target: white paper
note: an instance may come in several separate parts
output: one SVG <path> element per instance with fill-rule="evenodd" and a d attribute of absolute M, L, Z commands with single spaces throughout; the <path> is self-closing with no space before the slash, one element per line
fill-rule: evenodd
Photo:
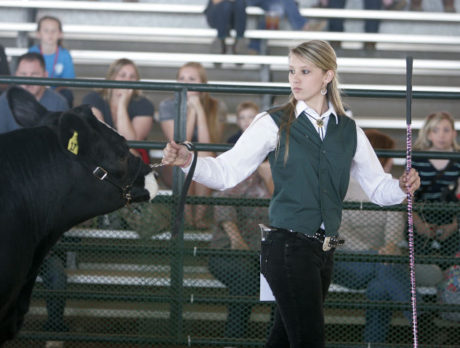
<path fill-rule="evenodd" d="M 275 301 L 275 299 L 271 289 L 266 279 L 262 273 L 260 273 L 260 301 L 267 302 L 271 302 Z"/>

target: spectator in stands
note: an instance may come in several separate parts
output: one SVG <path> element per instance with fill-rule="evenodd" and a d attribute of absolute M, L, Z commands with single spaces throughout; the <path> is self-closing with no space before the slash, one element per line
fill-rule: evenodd
<path fill-rule="evenodd" d="M 345 113 L 338 88 L 336 55 L 332 47 L 325 41 L 312 40 L 291 48 L 289 56 L 289 81 L 292 93 L 287 103 L 259 114 L 233 147 L 217 157 L 198 157 L 193 179 L 215 189 L 223 190 L 234 186 L 250 176 L 268 155 L 275 188 L 270 208 L 270 226 L 261 247 L 261 271 L 267 280 L 276 300 L 277 308 L 273 327 L 266 347 L 317 348 L 324 347 L 325 337 L 323 304 L 331 279 L 335 247 L 341 242 L 338 238 L 343 199 L 347 189 L 350 175 L 356 178 L 375 204 L 388 205 L 402 202 L 408 194 L 412 193 L 419 187 L 419 178 L 415 170 L 403 174 L 399 181 L 384 172 L 372 148 L 362 130 Z M 163 151 L 163 164 L 181 166 L 186 173 L 194 156 L 185 146 L 170 141 Z"/>
<path fill-rule="evenodd" d="M 50 252 L 43 262 L 40 268 L 40 275 L 43 280 L 44 288 L 51 290 L 65 290 L 67 282 L 67 278 L 62 260 L 53 252 Z M 69 108 L 66 100 L 62 96 L 46 86 L 36 85 L 20 85 L 33 95 L 37 100 L 41 104 L 48 109 L 54 111 L 64 111 Z M 29 53 L 19 56 L 15 76 L 24 77 L 47 77 L 44 58 L 40 53 Z M 63 317 L 65 305 L 65 298 L 48 295 L 46 298 L 46 304 L 48 316 L 44 329 L 54 331 L 68 331 L 67 326 L 65 325 Z M 5 91 L 0 98 L 0 134 L 21 128 L 14 119 L 10 110 L 6 96 Z"/>
<path fill-rule="evenodd" d="M 67 275 L 65 270 L 63 256 L 51 251 L 44 260 L 39 270 L 39 276 L 42 278 L 44 287 L 49 290 L 54 291 L 64 291 L 67 286 Z M 57 296 L 52 293 L 48 293 L 45 298 L 48 316 L 46 321 L 43 326 L 44 331 L 64 332 L 69 331 L 69 329 L 64 320 L 64 313 L 66 301 L 65 297 Z"/>
<path fill-rule="evenodd" d="M 214 222 L 211 248 L 254 251 L 251 255 L 242 255 L 222 254 L 209 256 L 209 271 L 227 287 L 230 296 L 235 298 L 245 296 L 255 297 L 259 291 L 259 255 L 255 253 L 260 247 L 260 231 L 258 224 L 262 221 L 268 221 L 268 207 L 242 206 L 230 206 L 214 206 Z M 254 199 L 270 198 L 273 191 L 273 183 L 270 168 L 268 161 L 264 161 L 253 174 L 233 188 L 215 193 L 214 197 L 228 197 Z M 228 308 L 228 316 L 225 331 L 225 337 L 243 338 L 245 334 L 251 311 L 251 305 L 243 303 L 229 303 Z"/>
<path fill-rule="evenodd" d="M 213 53 L 219 53 L 224 54 L 227 52 L 225 39 L 229 36 L 231 29 L 235 29 L 236 35 L 232 49 L 233 54 L 243 53 L 244 45 L 244 35 L 246 28 L 246 5 L 245 0 L 209 0 L 205 12 L 206 18 L 209 26 L 217 30 L 217 38 L 213 45 Z M 219 49 L 215 49 L 217 45 Z"/>
<path fill-rule="evenodd" d="M 37 28 L 37 38 L 40 43 L 29 48 L 29 52 L 36 52 L 42 54 L 45 60 L 46 68 L 49 78 L 75 78 L 74 65 L 69 51 L 62 46 L 63 35 L 62 24 L 58 18 L 50 16 L 44 16 L 38 21 Z M 73 93 L 70 89 L 63 87 L 57 87 L 56 90 L 64 96 L 68 103 L 69 107 L 72 107 L 74 98 Z"/>
<path fill-rule="evenodd" d="M 99 119 L 115 129 L 128 140 L 141 141 L 146 140 L 152 128 L 153 124 L 154 107 L 151 101 L 142 95 L 141 91 L 137 89 L 131 89 L 117 88 L 115 89 L 104 89 L 97 91 L 91 92 L 84 97 L 82 103 L 91 105 L 94 115 Z M 137 67 L 134 62 L 125 58 L 114 61 L 110 66 L 106 76 L 106 80 L 127 81 L 140 81 L 140 75 Z M 147 150 L 141 149 L 133 149 L 132 152 L 141 156 L 145 163 L 149 163 L 150 161 Z"/>
<path fill-rule="evenodd" d="M 258 29 L 279 29 L 279 21 L 285 16 L 286 16 L 293 30 L 318 31 L 324 30 L 328 22 L 324 20 L 310 20 L 302 16 L 299 10 L 298 3 L 294 0 L 246 0 L 248 6 L 254 6 L 262 8 L 265 12 L 265 17 L 261 17 L 258 22 Z M 251 55 L 260 53 L 261 47 L 261 40 L 255 39 L 250 40 L 249 47 Z"/>
<path fill-rule="evenodd" d="M 404 239 L 405 216 L 402 212 L 388 211 L 343 210 L 342 220 L 338 234 L 347 241 L 343 248 L 345 253 L 362 254 L 401 255 L 401 250 L 399 246 Z M 410 285 L 407 266 L 393 263 L 353 262 L 341 261 L 334 264 L 333 282 L 354 289 L 366 289 L 366 297 L 372 301 L 394 301 L 410 303 Z M 373 308 L 366 310 L 366 324 L 364 332 L 364 342 L 385 342 L 389 330 L 392 314 L 391 310 Z M 366 130 L 365 133 L 373 147 L 379 149 L 393 149 L 395 144 L 392 138 L 383 133 L 376 130 Z M 369 202 L 369 198 L 361 188 L 357 181 L 351 178 L 345 201 L 358 202 Z M 387 174 L 391 171 L 392 159 L 388 158 L 379 158 L 381 164 Z M 406 313 L 409 319 L 411 313 Z"/>
<path fill-rule="evenodd" d="M 344 18 L 330 18 L 329 21 L 329 26 L 328 30 L 332 32 L 344 32 Z M 379 32 L 380 20 L 370 19 L 365 21 L 365 26 L 364 28 L 366 33 L 375 33 Z M 369 10 L 380 10 L 382 7 L 382 0 L 363 0 L 364 5 L 364 9 Z M 327 0 L 328 4 L 328 8 L 345 8 L 346 0 Z M 371 50 L 375 49 L 375 42 L 365 42 L 365 49 Z M 340 41 L 334 41 L 330 43 L 335 47 L 339 48 L 341 44 Z"/>
<path fill-rule="evenodd" d="M 17 69 L 16 67 L 15 76 L 22 77 L 35 77 L 46 78 L 48 75 L 45 67 L 45 63 L 42 55 L 38 53 L 26 53 L 18 58 Z M 61 95 L 42 85 L 20 85 L 29 92 L 43 105 L 48 109 L 54 111 L 63 111 L 69 108 L 66 100 Z M 8 104 L 5 91 L 0 98 L 0 134 L 21 128 L 14 119 Z"/>
<path fill-rule="evenodd" d="M 228 138 L 227 143 L 231 143 L 234 144 L 238 140 L 241 135 L 249 126 L 253 120 L 255 116 L 259 113 L 259 108 L 257 104 L 251 101 L 246 101 L 241 103 L 237 107 L 237 111 L 236 116 L 237 120 L 237 124 L 240 129 L 234 134 Z"/>
<path fill-rule="evenodd" d="M 5 52 L 4 48 L 0 43 L 0 75 L 10 75 L 10 71 L 9 66 Z M 9 85 L 0 84 L 0 93 L 4 91 L 7 87 Z"/>
<path fill-rule="evenodd" d="M 222 135 L 227 115 L 227 108 L 224 102 L 213 97 L 206 92 L 201 92 L 189 91 L 187 94 L 186 140 L 201 143 L 218 143 L 222 142 Z M 168 141 L 174 140 L 174 132 L 175 120 L 177 117 L 177 100 L 171 98 L 161 102 L 159 109 L 159 118 L 163 132 Z M 188 62 L 181 67 L 178 72 L 176 78 L 178 82 L 187 83 L 199 83 L 206 84 L 208 81 L 206 71 L 200 63 L 194 62 Z M 186 222 L 190 227 L 205 228 L 209 226 L 204 220 L 206 206 L 196 205 L 195 214 L 190 206 L 186 206 Z M 193 195 L 202 196 L 210 196 L 210 190 L 203 185 L 196 183 L 192 183 L 189 193 Z M 163 180 L 170 185 L 170 176 L 171 172 L 166 169 L 161 171 Z M 200 152 L 200 156 L 205 156 L 210 155 L 210 152 Z"/>
<path fill-rule="evenodd" d="M 454 0 L 442 0 L 444 11 L 445 12 L 451 13 L 455 13 L 456 9 L 454 4 Z M 413 11 L 421 11 L 423 10 L 422 5 L 422 0 L 411 0 L 410 5 L 410 10 Z"/>
<path fill-rule="evenodd" d="M 429 211 L 421 203 L 441 202 L 446 203 L 458 201 L 457 196 L 458 185 L 460 177 L 460 164 L 457 160 L 441 159 L 423 159 L 415 157 L 411 165 L 419 171 L 421 179 L 420 191 L 416 192 L 415 199 L 421 208 L 414 212 L 414 243 L 416 254 L 435 255 L 440 255 L 452 258 L 458 250 L 460 244 L 458 216 L 447 208 L 436 211 Z M 440 111 L 428 115 L 414 145 L 414 150 L 427 151 L 435 151 L 450 152 L 459 151 L 460 147 L 457 142 L 453 116 L 447 112 Z M 438 264 L 416 264 L 416 279 L 420 285 L 433 286 L 442 281 L 442 270 L 448 268 L 450 264 L 442 263 Z"/>

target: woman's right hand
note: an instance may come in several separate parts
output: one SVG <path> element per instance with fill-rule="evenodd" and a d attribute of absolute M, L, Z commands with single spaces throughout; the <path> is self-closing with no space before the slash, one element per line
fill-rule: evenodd
<path fill-rule="evenodd" d="M 193 156 L 192 154 L 184 145 L 178 144 L 174 141 L 170 141 L 166 146 L 163 151 L 163 155 L 162 162 L 165 165 L 169 165 L 185 167 L 190 163 Z"/>
<path fill-rule="evenodd" d="M 115 89 L 113 93 L 114 95 L 118 100 L 119 106 L 121 106 L 125 108 L 128 108 L 129 103 L 131 99 L 133 92 L 133 90 L 131 89 Z"/>

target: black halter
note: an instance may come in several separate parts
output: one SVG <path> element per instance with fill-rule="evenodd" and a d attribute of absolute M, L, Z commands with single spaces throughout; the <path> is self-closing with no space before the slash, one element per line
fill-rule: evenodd
<path fill-rule="evenodd" d="M 133 178 L 129 184 L 123 185 L 106 170 L 102 167 L 96 166 L 94 170 L 92 170 L 92 174 L 97 178 L 102 181 L 106 181 L 108 182 L 120 190 L 122 197 L 126 202 L 126 204 L 130 204 L 132 200 L 131 190 L 134 183 L 140 172 L 143 163 L 141 159 L 137 157 L 138 161 L 138 167 L 136 173 Z"/>

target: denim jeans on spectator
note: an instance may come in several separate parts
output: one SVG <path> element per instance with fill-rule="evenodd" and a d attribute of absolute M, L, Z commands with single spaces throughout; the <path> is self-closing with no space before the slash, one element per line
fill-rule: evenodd
<path fill-rule="evenodd" d="M 67 283 L 67 276 L 63 265 L 63 261 L 55 254 L 51 253 L 44 260 L 39 270 L 39 274 L 43 281 L 44 287 L 48 290 L 65 290 Z M 51 295 L 46 295 L 46 305 L 48 317 L 46 324 L 46 329 L 56 331 L 65 331 L 66 327 L 64 323 L 64 315 L 65 303 L 66 301 L 64 297 L 59 297 Z"/>
<path fill-rule="evenodd" d="M 217 37 L 220 39 L 225 39 L 230 34 L 230 29 L 235 28 L 237 38 L 243 38 L 246 27 L 246 7 L 245 0 L 235 0 L 233 1 L 223 1 L 217 4 L 209 6 L 205 12 L 207 21 L 210 27 L 217 29 Z"/>
<path fill-rule="evenodd" d="M 334 32 L 344 32 L 344 20 L 340 18 L 331 18 L 329 21 L 329 31 Z M 378 20 L 365 20 L 365 33 L 376 33 L 379 31 L 380 21 Z M 369 10 L 380 10 L 382 7 L 382 0 L 362 0 L 364 4 L 364 9 Z M 345 8 L 346 0 L 329 0 L 328 8 Z"/>
<path fill-rule="evenodd" d="M 324 252 L 321 243 L 313 239 L 303 239 L 290 232 L 283 233 L 278 232 L 269 234 L 267 239 L 262 242 L 261 259 L 261 270 L 270 285 L 276 300 L 277 305 L 273 327 L 265 348 L 323 348 L 325 344 L 323 304 L 331 281 L 334 249 Z"/>
<path fill-rule="evenodd" d="M 410 292 L 409 271 L 406 265 L 391 263 L 386 264 L 382 263 L 362 262 L 343 262 L 341 261 L 334 264 L 333 282 L 353 289 L 365 289 L 367 298 L 372 301 L 391 301 L 409 303 L 411 296 Z M 392 314 L 392 310 L 380 309 L 368 309 L 366 312 L 366 324 L 364 332 L 364 338 L 365 342 L 385 342 L 390 326 Z M 376 254 L 375 251 L 355 251 L 352 253 L 372 254 Z M 403 312 L 407 318 L 411 321 L 411 316 L 409 311 Z"/>
<path fill-rule="evenodd" d="M 259 287 L 259 260 L 257 256 L 234 256 L 218 255 L 209 257 L 209 269 L 213 276 L 220 280 L 227 288 L 230 296 L 234 297 L 243 296 L 258 296 Z M 252 305 L 243 303 L 230 303 L 228 306 L 228 317 L 225 332 L 225 337 L 235 337 L 239 338 L 244 337 L 247 327 L 251 312 Z M 238 301 L 238 298 L 233 299 Z"/>
<path fill-rule="evenodd" d="M 283 11 L 282 15 L 287 17 L 292 29 L 297 30 L 302 29 L 307 22 L 307 19 L 302 16 L 299 12 L 296 2 L 293 0 L 246 0 L 248 6 L 254 6 L 262 8 L 266 13 L 271 11 L 274 7 L 278 8 L 281 7 Z M 254 50 L 260 53 L 261 40 L 257 39 L 252 39 L 249 44 L 249 48 Z M 257 28 L 262 30 L 266 28 L 265 24 L 265 20 L 264 16 L 261 16 L 258 21 L 258 26 Z"/>

